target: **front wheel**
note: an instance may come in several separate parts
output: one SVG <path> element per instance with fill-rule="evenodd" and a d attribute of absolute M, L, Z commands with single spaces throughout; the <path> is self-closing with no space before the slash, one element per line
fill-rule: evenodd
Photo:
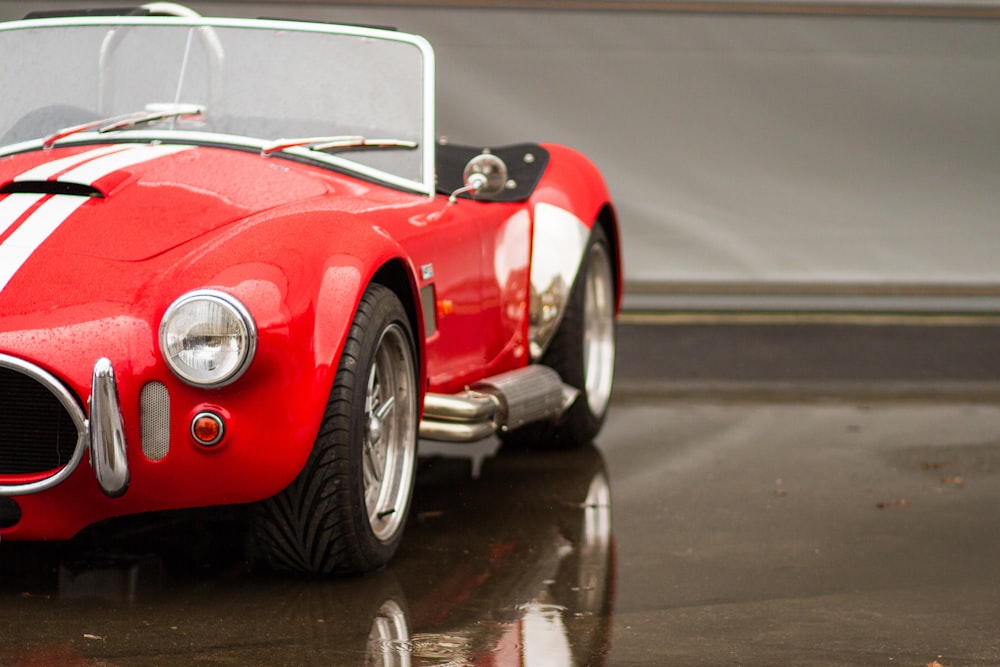
<path fill-rule="evenodd" d="M 265 560 L 277 569 L 316 574 L 369 572 L 383 567 L 397 550 L 409 510 L 415 474 L 417 430 L 417 382 L 412 329 L 401 303 L 390 289 L 372 284 L 362 298 L 343 351 L 333 387 L 314 448 L 302 472 L 284 491 L 259 505 L 256 514 L 258 543 Z"/>

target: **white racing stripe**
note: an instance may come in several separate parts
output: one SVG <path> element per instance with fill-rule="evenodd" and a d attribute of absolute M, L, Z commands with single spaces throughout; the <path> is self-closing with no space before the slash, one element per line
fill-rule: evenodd
<path fill-rule="evenodd" d="M 103 147 L 87 152 L 49 161 L 21 174 L 14 178 L 14 182 L 22 182 L 46 180 L 65 170 L 94 158 L 127 149 L 129 145 L 114 145 Z M 14 193 L 0 200 L 0 238 L 8 231 L 26 211 L 47 196 L 43 194 L 25 193 Z"/>
<path fill-rule="evenodd" d="M 28 220 L 15 230 L 0 248 L 0 292 L 12 277 L 50 234 L 88 199 L 80 196 L 53 196 L 37 209 Z"/>
<path fill-rule="evenodd" d="M 32 169 L 17 176 L 14 180 L 18 182 L 47 180 L 65 170 L 88 161 L 111 153 L 115 153 L 126 150 L 135 145 L 123 144 L 105 146 L 86 152 L 46 162 Z"/>
<path fill-rule="evenodd" d="M 24 193 L 15 193 L 7 196 L 0 201 L 0 238 L 13 226 L 16 221 L 38 202 L 45 197 L 45 195 Z"/>
<path fill-rule="evenodd" d="M 14 193 L 0 200 L 0 236 L 13 227 L 29 209 L 43 199 L 48 198 L 20 224 L 0 246 L 0 292 L 24 264 L 49 236 L 89 199 L 85 197 L 69 195 L 44 195 Z M 16 177 L 15 181 L 47 180 L 65 171 L 57 180 L 92 185 L 96 181 L 118 170 L 188 149 L 189 146 L 156 146 L 127 144 L 104 147 L 40 165 Z"/>
<path fill-rule="evenodd" d="M 190 146 L 178 145 L 134 145 L 132 150 L 115 152 L 84 163 L 60 176 L 57 180 L 64 182 L 82 183 L 91 185 L 98 180 L 118 170 L 141 163 L 190 149 Z"/>
<path fill-rule="evenodd" d="M 111 153 L 127 149 L 129 145 L 106 146 L 83 153 L 73 155 L 44 163 L 14 178 L 15 182 L 37 181 L 46 180 L 67 169 L 92 159 Z M 47 195 L 30 193 L 14 193 L 0 200 L 0 238 L 31 208 Z"/>

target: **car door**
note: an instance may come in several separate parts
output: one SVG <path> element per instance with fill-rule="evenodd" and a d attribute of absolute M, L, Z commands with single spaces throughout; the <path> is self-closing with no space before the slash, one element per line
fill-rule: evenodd
<path fill-rule="evenodd" d="M 461 200 L 451 204 L 443 202 L 431 213 L 413 222 L 421 229 L 407 242 L 419 273 L 427 334 L 426 347 L 428 377 L 431 391 L 449 393 L 460 391 L 510 359 L 521 329 L 521 321 L 526 314 L 528 235 L 530 223 L 526 213 L 518 214 L 517 206 Z"/>

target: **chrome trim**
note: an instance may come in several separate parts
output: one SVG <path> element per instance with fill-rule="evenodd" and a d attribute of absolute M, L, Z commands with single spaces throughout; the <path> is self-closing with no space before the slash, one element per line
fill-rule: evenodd
<path fill-rule="evenodd" d="M 492 420 L 499 407 L 499 403 L 495 397 L 468 391 L 461 394 L 448 395 L 429 393 L 425 396 L 424 407 L 424 418 L 437 418 L 455 422 L 478 422 Z"/>
<path fill-rule="evenodd" d="M 457 394 L 433 394 L 429 393 L 424 396 L 424 417 L 420 421 L 420 437 L 426 440 L 434 440 L 440 442 L 477 442 L 494 434 L 500 426 L 499 419 L 503 412 L 503 403 L 499 397 L 470 390 Z"/>
<path fill-rule="evenodd" d="M 559 207 L 542 202 L 535 206 L 533 216 L 531 271 L 531 293 L 529 311 L 529 352 L 533 361 L 540 360 L 560 324 L 589 240 L 590 228 L 572 213 Z"/>
<path fill-rule="evenodd" d="M 419 426 L 419 435 L 421 439 L 457 443 L 476 442 L 494 434 L 498 428 L 496 419 L 502 408 L 502 404 L 497 397 L 472 391 L 466 391 L 458 394 L 449 395 L 429 393 L 424 396 L 424 414 Z"/>
<path fill-rule="evenodd" d="M 55 474 L 45 479 L 23 485 L 0 485 L 0 496 L 28 495 L 46 490 L 59 484 L 72 474 L 82 459 L 88 444 L 88 427 L 85 414 L 74 396 L 54 376 L 40 368 L 20 359 L 0 353 L 0 366 L 15 370 L 30 377 L 44 386 L 56 397 L 69 414 L 77 430 L 77 443 L 73 454 L 68 463 Z"/>
<path fill-rule="evenodd" d="M 95 364 L 92 381 L 92 394 L 90 400 L 90 438 L 91 464 L 98 482 L 105 495 L 115 498 L 124 494 L 128 487 L 130 479 L 124 430 L 117 385 L 112 364 L 107 358 L 101 358 Z"/>
<path fill-rule="evenodd" d="M 429 421 L 425 420 L 420 423 L 419 438 L 440 442 L 459 443 L 466 443 L 477 442 L 493 435 L 497 430 L 491 422 L 475 423 L 466 423 L 439 421 Z"/>

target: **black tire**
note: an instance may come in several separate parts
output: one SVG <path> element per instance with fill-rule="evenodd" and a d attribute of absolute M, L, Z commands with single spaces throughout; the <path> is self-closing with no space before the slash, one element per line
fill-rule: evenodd
<path fill-rule="evenodd" d="M 311 574 L 358 574 L 380 569 L 390 560 L 399 545 L 409 511 L 415 473 L 417 426 L 417 386 L 413 336 L 407 315 L 396 295 L 386 287 L 372 284 L 363 295 L 343 350 L 333 388 L 313 451 L 299 476 L 282 492 L 257 506 L 255 526 L 259 553 L 275 569 Z"/>
<path fill-rule="evenodd" d="M 538 448 L 576 448 L 592 442 L 602 427 L 608 409 L 613 381 L 616 342 L 615 323 L 616 293 L 614 272 L 607 238 L 599 225 L 595 225 L 567 304 L 563 319 L 539 363 L 555 369 L 564 382 L 579 390 L 579 395 L 572 405 L 558 421 L 531 424 L 500 435 L 504 441 L 512 446 Z"/>

